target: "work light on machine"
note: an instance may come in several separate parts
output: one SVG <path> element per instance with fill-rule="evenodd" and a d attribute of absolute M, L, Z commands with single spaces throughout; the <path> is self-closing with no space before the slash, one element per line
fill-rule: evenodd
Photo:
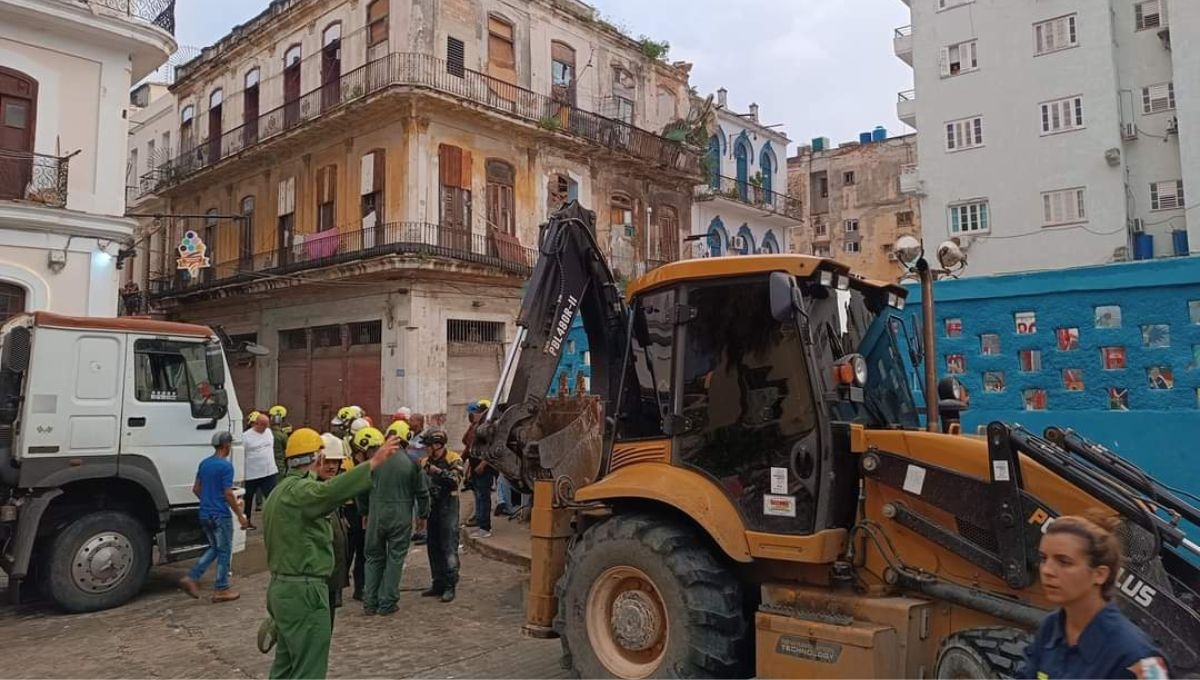
<path fill-rule="evenodd" d="M 840 385 L 852 387 L 864 387 L 868 378 L 868 368 L 866 360 L 861 355 L 853 354 L 842 358 L 834 365 L 833 370 L 835 382 Z"/>

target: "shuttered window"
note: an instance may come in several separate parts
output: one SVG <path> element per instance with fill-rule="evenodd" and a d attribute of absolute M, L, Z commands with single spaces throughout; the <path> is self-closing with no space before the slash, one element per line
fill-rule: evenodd
<path fill-rule="evenodd" d="M 1087 219 L 1085 203 L 1085 191 L 1082 187 L 1043 193 L 1043 226 L 1049 226 L 1081 222 Z"/>
<path fill-rule="evenodd" d="M 551 66 L 552 86 L 552 98 L 556 101 L 572 104 L 574 103 L 575 50 L 564 43 L 554 41 L 551 45 L 552 62 Z"/>
<path fill-rule="evenodd" d="M 950 234 L 986 232 L 990 229 L 990 222 L 989 205 L 987 201 L 976 201 L 950 206 Z"/>
<path fill-rule="evenodd" d="M 362 156 L 360 163 L 360 184 L 362 228 L 367 229 L 384 223 L 384 191 L 386 172 L 385 152 L 381 148 Z"/>
<path fill-rule="evenodd" d="M 464 230 L 469 228 L 470 222 L 471 170 L 472 164 L 471 153 L 455 146 L 443 144 L 439 146 L 439 173 L 441 208 L 441 224 L 445 227 Z"/>
<path fill-rule="evenodd" d="M 659 206 L 654 212 L 654 229 L 648 245 L 648 259 L 663 262 L 671 262 L 679 259 L 678 250 L 680 236 L 678 211 L 672 206 Z"/>
<path fill-rule="evenodd" d="M 955 121 L 951 121 L 946 124 L 946 151 L 956 151 L 978 147 L 984 144 L 982 117 L 973 117 Z"/>
<path fill-rule="evenodd" d="M 1084 128 L 1082 97 L 1070 97 L 1040 104 L 1041 126 L 1042 134 L 1047 134 Z"/>
<path fill-rule="evenodd" d="M 494 16 L 488 16 L 488 75 L 499 80 L 512 84 L 517 83 L 513 24 L 501 18 Z"/>
<path fill-rule="evenodd" d="M 977 41 L 973 40 L 942 48 L 940 59 L 940 68 L 942 77 L 949 77 L 976 70 L 979 68 L 977 53 Z"/>
<path fill-rule="evenodd" d="M 369 4 L 367 9 L 368 35 L 368 46 L 373 47 L 387 41 L 389 32 L 389 6 L 390 0 L 375 0 Z"/>
<path fill-rule="evenodd" d="M 1078 46 L 1078 33 L 1077 18 L 1076 14 L 1072 14 L 1041 22 L 1034 25 L 1036 55 L 1040 55 L 1072 47 Z"/>
<path fill-rule="evenodd" d="M 1169 82 L 1147 86 L 1142 89 L 1143 103 L 1143 114 L 1157 113 L 1176 109 L 1175 95 L 1173 84 Z"/>
<path fill-rule="evenodd" d="M 487 221 L 489 227 L 509 235 L 515 235 L 514 170 L 513 166 L 503 160 L 489 159 L 486 164 L 486 183 Z"/>
<path fill-rule="evenodd" d="M 448 35 L 447 40 L 446 55 L 446 63 L 447 73 L 459 77 L 465 77 L 465 47 L 463 41 Z"/>
<path fill-rule="evenodd" d="M 337 174 L 337 165 L 328 165 L 318 170 L 317 179 L 317 195 L 318 199 L 317 212 L 317 231 L 321 232 L 335 227 L 336 214 Z"/>
<path fill-rule="evenodd" d="M 1162 14 L 1161 0 L 1145 0 L 1134 5 L 1135 21 L 1135 29 L 1142 30 L 1161 27 L 1164 24 Z"/>
<path fill-rule="evenodd" d="M 1152 183 L 1150 187 L 1151 193 L 1151 210 L 1170 210 L 1179 209 L 1185 207 L 1183 180 L 1173 180 Z"/>

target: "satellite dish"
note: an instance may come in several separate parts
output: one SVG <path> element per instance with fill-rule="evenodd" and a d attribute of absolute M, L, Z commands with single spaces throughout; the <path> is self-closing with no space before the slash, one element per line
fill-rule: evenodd
<path fill-rule="evenodd" d="M 270 350 L 266 347 L 254 342 L 246 342 L 238 349 L 241 351 L 256 356 L 267 356 L 270 354 Z"/>

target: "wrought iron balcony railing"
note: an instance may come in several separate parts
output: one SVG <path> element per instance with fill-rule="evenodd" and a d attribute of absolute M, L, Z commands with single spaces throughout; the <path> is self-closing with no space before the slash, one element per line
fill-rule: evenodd
<path fill-rule="evenodd" d="M 84 4 L 100 8 L 124 15 L 131 19 L 153 25 L 173 35 L 175 34 L 175 10 L 176 0 L 64 0 L 76 4 Z"/>
<path fill-rule="evenodd" d="M 380 256 L 396 254 L 443 258 L 492 267 L 508 273 L 525 276 L 531 273 L 537 256 L 536 249 L 520 245 L 515 238 L 490 230 L 485 234 L 474 233 L 469 230 L 428 223 L 396 222 L 361 228 L 358 224 L 351 230 L 332 229 L 314 234 L 297 235 L 289 246 L 259 253 L 239 252 L 222 253 L 215 243 L 206 243 L 211 266 L 200 270 L 194 279 L 181 269 L 174 277 L 149 281 L 148 287 L 151 298 L 168 297 L 234 283 L 245 283 L 273 275 L 298 272 Z M 237 224 L 229 224 L 216 229 L 239 229 Z"/>
<path fill-rule="evenodd" d="M 697 188 L 696 197 L 702 199 L 721 197 L 766 210 L 798 220 L 803 217 L 801 200 L 765 188 L 751 181 L 723 176 L 717 176 L 704 185 Z"/>
<path fill-rule="evenodd" d="M 40 154 L 0 149 L 0 200 L 25 200 L 40 203 L 52 207 L 65 207 L 67 201 L 69 157 L 59 157 Z"/>
<path fill-rule="evenodd" d="M 423 88 L 473 102 L 496 112 L 532 123 L 546 130 L 560 132 L 656 165 L 699 176 L 699 152 L 684 145 L 618 120 L 614 120 L 425 54 L 411 53 L 392 53 L 354 70 L 220 135 L 194 144 L 155 170 L 155 189 L 175 184 L 221 160 L 297 128 L 371 94 L 396 86 Z"/>

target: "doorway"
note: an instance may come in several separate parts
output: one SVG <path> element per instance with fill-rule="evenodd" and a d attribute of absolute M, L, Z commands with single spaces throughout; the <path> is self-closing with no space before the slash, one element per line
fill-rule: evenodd
<path fill-rule="evenodd" d="M 0 199 L 20 199 L 25 197 L 26 190 L 33 178 L 33 155 L 36 121 L 37 81 L 20 72 L 0 67 Z"/>

